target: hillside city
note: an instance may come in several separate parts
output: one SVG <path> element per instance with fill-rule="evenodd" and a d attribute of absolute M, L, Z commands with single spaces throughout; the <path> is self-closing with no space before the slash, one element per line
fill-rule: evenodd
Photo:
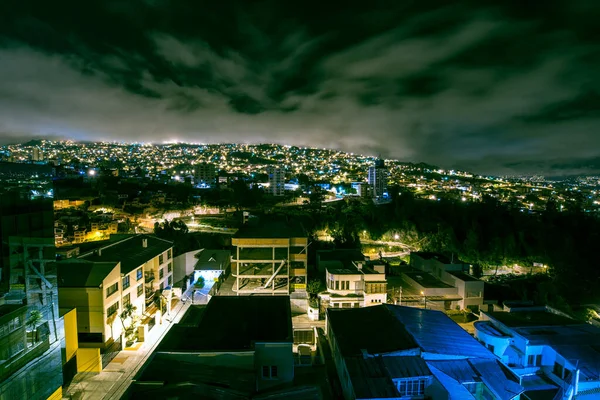
<path fill-rule="evenodd" d="M 58 399 L 284 399 L 600 399 L 600 279 L 595 248 L 600 237 L 600 177 L 497 177 L 332 150 L 269 144 L 153 144 L 35 140 L 0 148 L 0 399 Z"/>

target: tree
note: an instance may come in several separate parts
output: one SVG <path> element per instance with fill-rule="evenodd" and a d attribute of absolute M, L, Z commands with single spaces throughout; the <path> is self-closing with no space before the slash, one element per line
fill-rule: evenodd
<path fill-rule="evenodd" d="M 32 334 L 32 339 L 33 343 L 36 343 L 37 339 L 37 327 L 42 320 L 43 318 L 43 314 L 38 310 L 32 310 L 29 318 L 27 321 L 27 326 L 28 324 L 31 328 Z"/>
<path fill-rule="evenodd" d="M 129 304 L 124 305 L 123 310 L 119 316 L 121 320 L 127 341 L 128 344 L 132 344 L 135 340 L 137 335 L 136 328 L 137 330 L 137 319 L 134 314 L 137 309 L 132 303 L 127 303 Z M 129 319 L 130 324 L 127 327 L 126 323 Z"/>

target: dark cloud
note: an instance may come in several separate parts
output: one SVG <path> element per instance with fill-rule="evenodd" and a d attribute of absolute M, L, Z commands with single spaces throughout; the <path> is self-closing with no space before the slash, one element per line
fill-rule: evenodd
<path fill-rule="evenodd" d="M 57 2 L 5 0 L 0 6 L 0 134 L 15 139 L 15 132 L 23 132 L 23 138 L 54 134 L 80 139 L 231 141 L 256 142 L 269 141 L 340 149 L 492 173 L 572 171 L 600 172 L 596 158 L 600 156 L 600 111 L 600 32 L 597 28 L 600 7 L 593 2 L 552 0 L 543 2 L 515 0 L 445 2 L 352 1 L 334 2 L 231 1 L 202 3 L 189 0 L 73 1 Z"/>

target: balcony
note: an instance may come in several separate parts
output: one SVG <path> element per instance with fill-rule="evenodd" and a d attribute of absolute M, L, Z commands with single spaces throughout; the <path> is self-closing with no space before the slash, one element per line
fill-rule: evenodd
<path fill-rule="evenodd" d="M 155 276 L 153 272 L 146 272 L 144 275 L 144 282 L 146 283 L 150 283 L 154 281 L 155 280 Z"/>

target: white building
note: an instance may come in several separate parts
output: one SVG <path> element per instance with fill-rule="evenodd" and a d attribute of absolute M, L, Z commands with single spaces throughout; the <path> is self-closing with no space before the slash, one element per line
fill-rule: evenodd
<path fill-rule="evenodd" d="M 591 325 L 579 322 L 549 307 L 520 307 L 510 308 L 505 306 L 506 311 L 490 312 L 482 312 L 480 321 L 475 323 L 475 337 L 504 362 L 515 373 L 519 376 L 529 398 L 539 398 L 543 394 L 552 399 L 600 399 L 600 329 Z"/>
<path fill-rule="evenodd" d="M 277 167 L 268 167 L 267 171 L 269 178 L 269 190 L 272 195 L 277 196 L 284 196 L 285 184 L 284 180 L 285 176 L 285 172 L 281 168 Z"/>
<path fill-rule="evenodd" d="M 369 167 L 368 172 L 368 183 L 372 189 L 372 198 L 382 199 L 387 192 L 387 177 L 388 173 L 383 160 L 377 160 L 374 165 Z"/>

